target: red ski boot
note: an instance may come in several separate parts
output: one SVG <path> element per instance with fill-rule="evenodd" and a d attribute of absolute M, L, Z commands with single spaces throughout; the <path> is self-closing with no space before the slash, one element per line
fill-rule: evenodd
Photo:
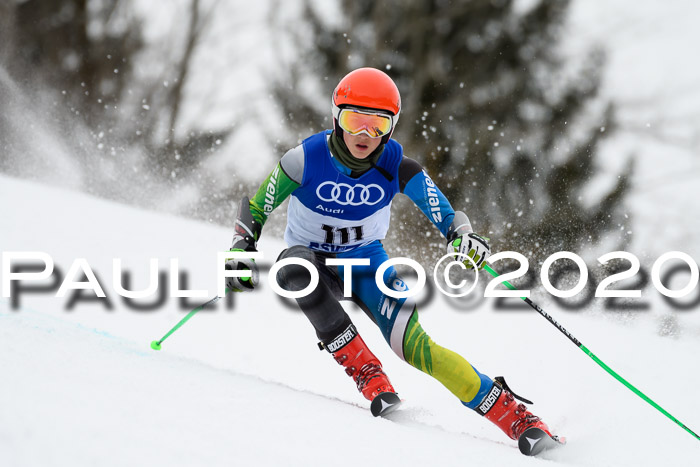
<path fill-rule="evenodd" d="M 376 356 L 372 353 L 356 330 L 355 326 L 351 324 L 340 335 L 328 342 L 318 344 L 321 348 L 330 351 L 337 363 L 343 366 L 347 374 L 352 377 L 363 396 L 372 402 L 371 409 L 374 416 L 385 415 L 396 409 L 401 402 Z"/>
<path fill-rule="evenodd" d="M 535 455 L 544 450 L 566 442 L 565 440 L 553 435 L 547 425 L 537 416 L 530 412 L 525 404 L 516 402 L 516 398 L 524 403 L 532 404 L 532 402 L 514 394 L 507 385 L 503 377 L 496 377 L 490 391 L 479 406 L 477 406 L 476 411 L 492 422 L 511 438 L 518 441 L 521 452 L 526 455 Z"/>

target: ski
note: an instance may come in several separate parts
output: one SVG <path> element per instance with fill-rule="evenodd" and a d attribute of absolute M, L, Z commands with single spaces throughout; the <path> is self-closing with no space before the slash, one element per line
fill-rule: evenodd
<path fill-rule="evenodd" d="M 372 401 L 370 407 L 372 415 L 376 417 L 380 416 L 383 417 L 395 411 L 401 404 L 401 400 L 397 394 L 392 392 L 382 392 L 375 397 Z"/>
<path fill-rule="evenodd" d="M 560 438 L 557 436 L 551 436 L 546 432 L 540 428 L 532 427 L 525 430 L 518 439 L 518 446 L 522 454 L 529 456 L 535 456 L 546 450 L 549 450 L 564 445 L 566 442 L 565 438 Z"/>

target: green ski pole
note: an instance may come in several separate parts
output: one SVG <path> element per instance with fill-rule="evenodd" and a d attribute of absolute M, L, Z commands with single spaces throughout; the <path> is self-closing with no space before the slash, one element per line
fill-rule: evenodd
<path fill-rule="evenodd" d="M 190 318 L 203 309 L 208 306 L 220 300 L 224 296 L 217 296 L 212 299 L 191 311 L 172 328 L 159 340 L 152 341 L 150 345 L 152 349 L 156 350 L 160 350 L 162 342 L 164 341 L 172 334 L 176 331 L 187 322 Z M 226 289 L 226 293 L 230 290 Z"/>
<path fill-rule="evenodd" d="M 656 403 L 602 361 L 561 325 L 556 321 L 539 306 L 526 297 L 521 297 L 525 302 L 553 325 L 578 347 L 607 372 L 633 392 L 697 439 L 700 440 L 700 436 Z M 483 267 L 488 273 L 495 277 L 500 275 L 487 264 Z M 518 290 L 506 281 L 502 281 L 504 285 L 511 290 Z"/>

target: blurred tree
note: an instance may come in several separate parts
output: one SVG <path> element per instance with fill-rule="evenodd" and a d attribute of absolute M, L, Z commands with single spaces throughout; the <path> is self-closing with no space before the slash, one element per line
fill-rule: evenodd
<path fill-rule="evenodd" d="M 297 45 L 298 53 L 287 63 L 280 53 L 282 76 L 274 85 L 274 99 L 288 120 L 289 134 L 277 145 L 288 148 L 307 135 L 330 127 L 330 92 L 340 78 L 355 67 L 372 66 L 388 72 L 402 91 L 403 109 L 394 137 L 401 142 L 407 155 L 421 162 L 456 208 L 466 211 L 477 231 L 493 238 L 495 250 L 515 249 L 539 261 L 554 251 L 578 249 L 582 244 L 597 242 L 604 234 L 621 230 L 620 210 L 632 168 L 630 164 L 609 189 L 584 196 L 596 172 L 595 156 L 600 142 L 614 127 L 612 106 L 596 99 L 604 59 L 600 50 L 593 50 L 573 63 L 565 63 L 556 49 L 563 34 L 568 1 L 539 1 L 527 9 L 518 9 L 512 0 L 396 0 L 339 2 L 337 15 L 309 0 L 303 6 L 304 27 L 296 23 L 281 31 Z M 393 233 L 389 244 L 397 254 L 406 243 L 427 262 L 439 255 L 434 242 L 416 241 L 415 231 L 428 231 L 429 223 L 397 198 Z M 322 90 L 308 87 L 307 82 L 322 82 Z M 615 238 L 622 247 L 626 236 Z"/>
<path fill-rule="evenodd" d="M 184 88 L 190 75 L 193 58 L 217 3 L 210 1 L 206 10 L 199 0 L 187 0 L 186 15 L 175 15 L 176 20 L 187 25 L 171 24 L 176 40 L 163 44 L 147 44 L 144 38 L 145 17 L 139 16 L 133 0 L 26 0 L 3 2 L 0 38 L 6 46 L 2 51 L 3 64 L 14 81 L 36 95 L 49 89 L 60 93 L 62 99 L 53 99 L 64 107 L 56 107 L 54 121 L 73 137 L 76 132 L 76 122 L 83 123 L 96 145 L 88 147 L 81 140 L 73 154 L 90 178 L 89 191 L 105 196 L 131 202 L 129 190 L 110 181 L 123 177 L 134 177 L 136 168 L 145 162 L 146 172 L 138 174 L 148 183 L 161 182 L 177 185 L 196 175 L 203 160 L 215 152 L 230 134 L 232 125 L 222 129 L 186 128 L 180 122 L 185 95 Z M 99 154 L 107 149 L 135 163 L 116 164 Z M 143 154 L 141 160 L 135 161 L 133 154 Z M 66 118 L 66 107 L 75 118 Z"/>
<path fill-rule="evenodd" d="M 133 58 L 143 47 L 140 22 L 124 8 L 125 1 L 107 0 L 98 2 L 86 0 L 29 0 L 22 2 L 10 2 L 15 26 L 12 39 L 14 57 L 10 61 L 8 67 L 18 81 L 61 91 L 74 113 L 81 115 L 89 127 L 97 129 L 108 128 L 104 125 L 113 117 L 127 85 L 133 64 Z"/>

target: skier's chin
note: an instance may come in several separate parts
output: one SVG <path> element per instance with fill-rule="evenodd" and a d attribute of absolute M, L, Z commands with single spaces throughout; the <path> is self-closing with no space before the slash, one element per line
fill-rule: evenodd
<path fill-rule="evenodd" d="M 370 153 L 369 148 L 370 147 L 366 145 L 356 144 L 354 148 L 355 150 L 350 152 L 355 158 L 360 159 L 365 159 Z"/>

